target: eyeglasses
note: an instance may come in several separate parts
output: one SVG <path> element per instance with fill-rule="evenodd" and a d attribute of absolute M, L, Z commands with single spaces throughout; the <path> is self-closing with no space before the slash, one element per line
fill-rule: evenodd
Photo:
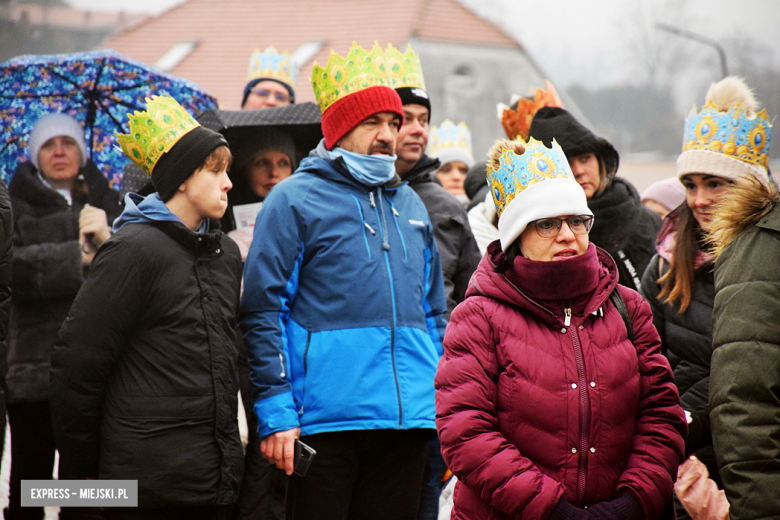
<path fill-rule="evenodd" d="M 273 96 L 277 102 L 290 102 L 290 96 L 286 93 L 277 92 L 265 89 L 256 89 L 251 92 L 259 97 L 263 98 L 267 98 Z"/>
<path fill-rule="evenodd" d="M 551 238 L 556 236 L 561 230 L 564 220 L 573 233 L 577 235 L 584 235 L 589 233 L 593 223 L 593 217 L 586 215 L 576 215 L 564 219 L 558 218 L 548 218 L 536 220 L 533 223 L 539 236 L 545 238 Z"/>

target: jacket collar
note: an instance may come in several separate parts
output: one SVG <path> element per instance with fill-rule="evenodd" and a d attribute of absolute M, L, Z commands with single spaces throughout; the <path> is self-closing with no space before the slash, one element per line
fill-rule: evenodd
<path fill-rule="evenodd" d="M 416 164 L 402 177 L 403 181 L 407 182 L 410 186 L 414 186 L 418 184 L 431 183 L 435 182 L 433 178 L 433 173 L 439 169 L 441 165 L 440 160 L 423 154 Z"/>

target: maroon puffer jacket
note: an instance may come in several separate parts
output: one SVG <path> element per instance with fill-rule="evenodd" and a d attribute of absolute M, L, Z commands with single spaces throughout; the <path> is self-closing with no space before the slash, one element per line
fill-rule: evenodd
<path fill-rule="evenodd" d="M 545 263 L 516 258 L 513 270 L 501 275 L 492 270 L 501 253 L 496 241 L 491 245 L 471 281 L 466 300 L 455 309 L 445 334 L 444 351 L 436 377 L 437 426 L 445 461 L 459 479 L 455 490 L 453 519 L 546 519 L 563 494 L 572 505 L 583 507 L 614 498 L 619 491 L 629 492 L 643 507 L 648 520 L 656 518 L 670 498 L 678 464 L 682 462 L 686 424 L 668 362 L 661 352 L 649 305 L 633 290 L 618 286 L 634 327 L 635 345 L 629 341 L 624 321 L 608 297 L 619 279 L 615 263 L 607 253 L 591 244 L 587 253 L 567 260 Z"/>

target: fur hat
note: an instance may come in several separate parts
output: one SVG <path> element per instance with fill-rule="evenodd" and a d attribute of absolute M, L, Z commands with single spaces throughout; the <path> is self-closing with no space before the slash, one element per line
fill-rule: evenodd
<path fill-rule="evenodd" d="M 694 106 L 686 120 L 683 141 L 683 151 L 677 161 L 678 178 L 693 173 L 710 174 L 731 180 L 735 180 L 744 175 L 752 175 L 767 187 L 770 183 L 768 168 L 768 153 L 772 129 L 765 111 L 757 112 L 758 104 L 751 90 L 741 78 L 730 76 L 710 86 L 705 99 L 705 105 L 698 114 Z"/>
<path fill-rule="evenodd" d="M 54 114 L 49 114 L 38 119 L 34 125 L 28 141 L 29 157 L 36 168 L 40 170 L 39 161 L 39 153 L 42 146 L 49 140 L 55 137 L 62 136 L 67 136 L 73 138 L 76 142 L 81 153 L 80 167 L 86 165 L 87 153 L 84 136 L 84 130 L 75 118 L 66 114 L 60 113 Z"/>

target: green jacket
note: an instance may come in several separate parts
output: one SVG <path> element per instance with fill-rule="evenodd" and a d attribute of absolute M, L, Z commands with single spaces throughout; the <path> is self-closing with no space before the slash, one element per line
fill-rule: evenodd
<path fill-rule="evenodd" d="M 729 518 L 736 520 L 780 518 L 780 205 L 775 204 L 769 213 L 734 239 L 721 253 L 716 263 L 715 278 L 714 326 L 709 399 L 713 444 L 726 495 L 731 505 Z"/>

